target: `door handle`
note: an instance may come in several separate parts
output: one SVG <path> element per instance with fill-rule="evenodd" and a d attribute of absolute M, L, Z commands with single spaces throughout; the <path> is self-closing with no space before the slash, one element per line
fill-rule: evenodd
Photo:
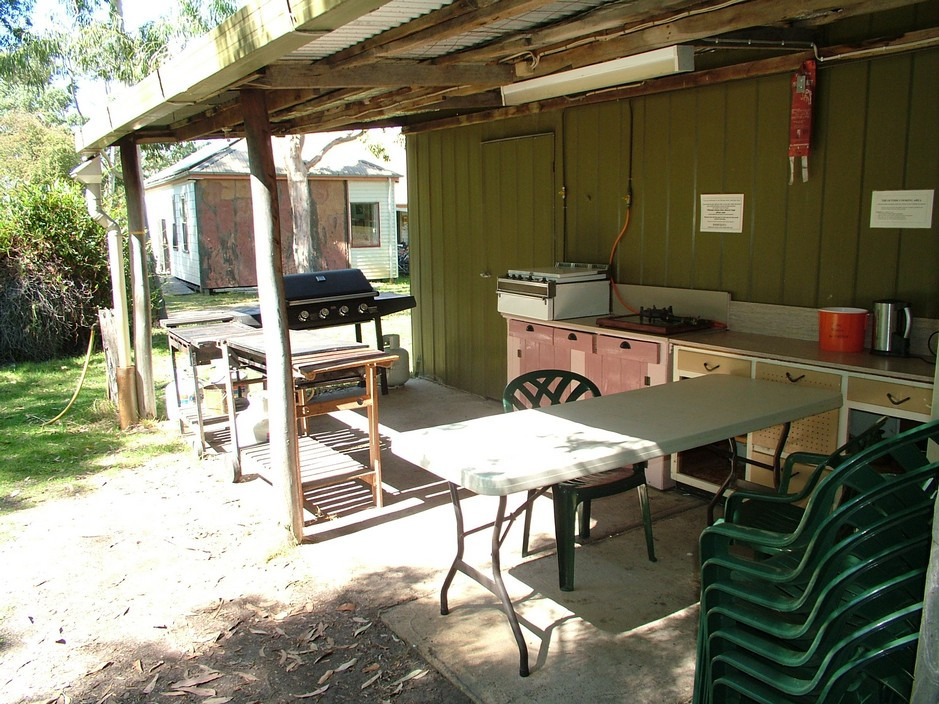
<path fill-rule="evenodd" d="M 805 378 L 805 374 L 802 374 L 797 377 L 793 377 L 790 372 L 786 372 L 785 376 L 791 383 L 796 383 L 800 381 Z"/>
<path fill-rule="evenodd" d="M 707 362 L 704 362 L 703 365 L 706 371 L 711 372 L 715 371 L 720 368 L 720 364 L 712 365 Z"/>
<path fill-rule="evenodd" d="M 526 332 L 534 332 L 534 327 L 531 325 L 527 325 L 526 328 Z"/>
<path fill-rule="evenodd" d="M 622 341 L 620 344 L 620 348 L 623 349 L 631 349 L 631 344 L 627 341 Z"/>
<path fill-rule="evenodd" d="M 567 337 L 568 340 L 575 341 L 577 340 L 577 338 L 576 334 L 572 333 L 569 333 Z"/>

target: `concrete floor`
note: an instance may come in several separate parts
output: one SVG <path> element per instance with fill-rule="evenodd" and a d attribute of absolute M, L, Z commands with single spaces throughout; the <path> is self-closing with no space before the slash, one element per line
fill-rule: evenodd
<path fill-rule="evenodd" d="M 450 614 L 439 614 L 439 591 L 455 551 L 455 521 L 445 482 L 392 454 L 398 432 L 501 413 L 501 404 L 421 379 L 412 379 L 379 399 L 385 507 L 375 510 L 366 487 L 357 484 L 306 494 L 307 520 L 302 556 L 317 563 L 317 578 L 326 590 L 352 582 L 375 597 L 377 603 L 394 605 L 382 612 L 385 623 L 474 701 L 486 704 L 576 702 L 628 702 L 632 704 L 684 704 L 690 701 L 694 666 L 698 587 L 695 556 L 697 537 L 706 522 L 704 500 L 678 492 L 650 489 L 657 563 L 647 559 L 637 496 L 634 491 L 594 502 L 592 542 L 577 548 L 574 592 L 561 592 L 557 583 L 557 564 L 553 544 L 553 514 L 550 498 L 536 500 L 532 526 L 533 555 L 521 558 L 521 524 L 511 527 L 500 554 L 506 585 L 518 611 L 529 652 L 531 676 L 520 678 L 518 649 L 497 598 L 464 575 L 458 573 L 449 591 Z M 364 412 L 346 411 L 315 418 L 311 432 L 316 438 L 363 463 L 367 462 L 367 424 Z M 462 504 L 467 527 L 492 521 L 496 498 L 468 495 Z M 490 531 L 482 531 L 467 541 L 466 560 L 484 571 L 490 570 Z M 317 515 L 314 504 L 329 512 Z"/>
<path fill-rule="evenodd" d="M 463 575 L 457 575 L 450 591 L 450 615 L 440 616 L 438 591 L 455 550 L 453 513 L 443 482 L 393 455 L 395 433 L 502 412 L 500 404 L 416 378 L 380 399 L 386 505 L 382 511 L 353 509 L 341 517 L 309 522 L 307 539 L 325 562 L 334 554 L 346 579 L 350 569 L 358 570 L 369 589 L 381 590 L 385 603 L 400 603 L 384 612 L 383 620 L 476 703 L 609 701 L 665 704 L 690 702 L 695 650 L 697 583 L 694 557 L 696 538 L 705 522 L 703 500 L 674 491 L 650 490 L 658 562 L 648 562 L 635 491 L 594 503 L 594 541 L 577 549 L 575 592 L 562 592 L 558 589 L 551 500 L 538 499 L 533 518 L 533 545 L 544 550 L 524 559 L 520 556 L 521 525 L 512 527 L 501 553 L 507 587 L 517 607 L 530 653 L 531 676 L 518 677 L 518 650 L 497 598 Z M 363 414 L 347 412 L 325 420 L 317 431 L 334 439 L 346 431 L 360 437 L 365 428 Z M 463 501 L 467 526 L 489 522 L 496 507 L 494 498 L 475 496 Z M 483 531 L 467 543 L 467 560 L 489 570 L 489 531 Z M 349 554 L 356 554 L 360 564 L 350 563 Z"/>

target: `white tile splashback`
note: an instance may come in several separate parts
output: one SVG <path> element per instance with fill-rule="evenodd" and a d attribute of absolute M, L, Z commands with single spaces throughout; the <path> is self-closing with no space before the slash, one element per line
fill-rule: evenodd
<path fill-rule="evenodd" d="M 808 340 L 818 340 L 818 310 L 814 308 L 795 307 L 734 301 L 730 301 L 728 327 L 732 331 Z M 932 350 L 927 347 L 928 337 L 939 329 L 939 319 L 913 318 L 910 346 L 912 355 L 935 355 L 936 337 L 932 342 Z M 865 334 L 864 341 L 865 349 L 870 347 L 871 329 L 869 319 Z"/>

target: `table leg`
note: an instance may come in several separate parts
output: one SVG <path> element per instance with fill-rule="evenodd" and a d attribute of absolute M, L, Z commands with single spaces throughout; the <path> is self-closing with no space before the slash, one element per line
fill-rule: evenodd
<path fill-rule="evenodd" d="M 729 439 L 731 449 L 730 454 L 730 471 L 707 506 L 707 525 L 713 525 L 714 519 L 714 509 L 732 483 L 735 476 L 736 466 L 738 459 L 735 439 Z M 781 457 L 791 429 L 791 422 L 782 423 L 782 428 L 774 452 L 772 464 L 769 468 L 773 470 L 774 486 L 778 489 L 781 469 Z M 761 464 L 744 458 L 743 462 L 751 462 L 755 464 Z M 762 465 L 763 467 L 767 467 L 766 463 Z"/>
<path fill-rule="evenodd" d="M 526 678 L 530 673 L 527 648 L 518 619 L 501 575 L 500 547 L 505 537 L 503 527 L 511 524 L 528 503 L 506 517 L 507 496 L 500 496 L 496 518 L 492 523 L 466 530 L 464 523 L 457 486 L 450 482 L 449 490 L 456 517 L 457 545 L 457 552 L 442 585 L 440 596 L 440 613 L 446 616 L 449 612 L 447 593 L 457 571 L 462 572 L 499 597 L 515 639 L 519 652 L 519 675 Z M 491 546 L 492 574 L 491 578 L 463 560 L 465 536 L 492 526 Z M 539 497 L 543 490 L 534 494 Z"/>

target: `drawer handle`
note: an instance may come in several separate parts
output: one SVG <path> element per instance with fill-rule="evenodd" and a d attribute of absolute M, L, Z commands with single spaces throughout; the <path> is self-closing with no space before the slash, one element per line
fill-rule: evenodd
<path fill-rule="evenodd" d="M 720 364 L 712 365 L 707 362 L 704 362 L 703 365 L 705 370 L 709 372 L 711 372 L 715 371 L 720 368 Z"/>
<path fill-rule="evenodd" d="M 575 341 L 577 340 L 577 338 L 576 334 L 572 333 L 569 333 L 567 337 L 568 340 Z"/>
<path fill-rule="evenodd" d="M 627 341 L 623 341 L 619 344 L 620 349 L 631 349 L 631 344 Z"/>
<path fill-rule="evenodd" d="M 534 327 L 531 325 L 527 325 L 526 328 L 526 332 L 534 332 Z"/>
<path fill-rule="evenodd" d="M 793 377 L 790 372 L 786 372 L 785 376 L 791 383 L 796 383 L 800 381 L 805 378 L 805 374 L 800 375 L 797 377 Z"/>
<path fill-rule="evenodd" d="M 889 392 L 886 393 L 887 397 L 891 404 L 895 406 L 901 405 L 909 401 L 910 397 L 908 396 L 902 399 L 897 399 Z"/>

